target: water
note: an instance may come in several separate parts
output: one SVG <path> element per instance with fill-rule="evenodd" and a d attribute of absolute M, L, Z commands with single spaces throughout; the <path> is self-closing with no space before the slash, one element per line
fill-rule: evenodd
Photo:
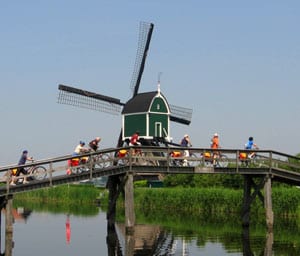
<path fill-rule="evenodd" d="M 103 256 L 120 255 L 155 255 L 159 256 L 166 255 L 178 256 L 189 255 L 229 255 L 233 256 L 246 255 L 299 255 L 299 236 L 293 233 L 299 229 L 293 225 L 292 241 L 288 241 L 289 233 L 287 229 L 285 234 L 275 239 L 271 236 L 269 240 L 263 226 L 260 230 L 253 228 L 253 232 L 242 230 L 240 226 L 233 227 L 224 223 L 206 223 L 183 224 L 171 222 L 159 224 L 151 222 L 151 224 L 137 224 L 134 236 L 125 236 L 124 223 L 117 223 L 114 232 L 107 233 L 106 214 L 100 210 L 95 214 L 87 216 L 76 216 L 71 214 L 30 211 L 20 208 L 14 210 L 15 221 L 13 225 L 13 247 L 11 256 L 28 256 L 79 255 L 90 256 L 99 255 Z M 5 235 L 5 216 L 2 212 L 1 243 L 1 253 L 5 247 L 4 241 Z M 289 229 L 286 223 L 284 228 Z"/>

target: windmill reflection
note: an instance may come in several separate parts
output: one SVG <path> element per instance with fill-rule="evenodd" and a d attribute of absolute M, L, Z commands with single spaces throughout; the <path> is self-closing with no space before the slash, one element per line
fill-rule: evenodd
<path fill-rule="evenodd" d="M 176 242 L 173 236 L 157 225 L 147 225 L 141 224 L 135 225 L 133 234 L 126 234 L 125 224 L 121 223 L 117 223 L 113 228 L 108 228 L 107 244 L 108 248 L 108 256 L 117 256 L 121 255 L 128 256 L 135 256 L 150 255 L 157 256 L 172 255 L 172 252 L 174 252 L 174 246 Z"/>

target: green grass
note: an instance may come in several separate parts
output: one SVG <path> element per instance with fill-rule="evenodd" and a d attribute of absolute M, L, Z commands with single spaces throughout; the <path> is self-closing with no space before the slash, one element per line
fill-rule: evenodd
<path fill-rule="evenodd" d="M 94 215 L 98 214 L 99 210 L 96 204 L 97 201 L 101 200 L 101 205 L 107 205 L 106 194 L 108 193 L 103 189 L 97 188 L 93 186 L 85 185 L 63 185 L 58 187 L 48 188 L 38 190 L 14 195 L 14 199 L 13 202 L 15 207 L 21 206 L 38 211 L 46 211 L 56 213 L 71 213 L 75 215 Z"/>

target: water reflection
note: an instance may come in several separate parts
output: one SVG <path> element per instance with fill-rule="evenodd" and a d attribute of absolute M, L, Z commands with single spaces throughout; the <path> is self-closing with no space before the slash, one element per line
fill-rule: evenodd
<path fill-rule="evenodd" d="M 126 229 L 124 223 L 118 223 L 113 227 L 108 229 L 107 243 L 108 249 L 108 255 L 111 256 L 122 255 L 126 256 L 159 255 L 174 255 L 174 243 L 175 241 L 174 236 L 171 235 L 159 225 L 153 225 L 139 224 L 134 227 L 134 231 L 130 234 L 126 234 Z M 124 253 L 122 252 L 122 248 L 125 248 Z M 119 242 L 123 240 L 123 243 Z"/>
<path fill-rule="evenodd" d="M 70 218 L 69 214 L 67 214 L 66 223 L 65 222 L 66 230 L 66 243 L 69 244 L 70 244 L 71 238 L 71 231 Z"/>
<path fill-rule="evenodd" d="M 140 224 L 135 226 L 133 234 L 126 234 L 125 225 L 119 222 L 115 227 L 108 230 L 107 243 L 109 256 L 140 256 L 149 255 L 156 256 L 179 255 L 185 256 L 186 255 L 192 255 L 194 254 L 189 254 L 188 243 L 191 243 L 189 238 L 186 243 L 185 237 L 176 237 L 172 233 L 167 231 L 160 226 L 156 225 L 144 225 Z M 273 244 L 273 233 L 267 233 L 265 247 L 261 247 L 259 255 L 252 251 L 249 227 L 245 227 L 242 234 L 243 254 L 240 255 L 249 256 L 257 255 L 272 256 L 273 252 L 272 246 Z M 228 249 L 228 253 L 238 253 L 240 252 L 236 247 L 234 251 L 232 249 Z M 124 238 L 123 245 L 122 242 L 122 238 Z M 258 248 L 256 244 L 254 248 Z M 123 247 L 125 250 L 121 251 Z M 208 238 L 205 242 L 208 242 Z"/>
<path fill-rule="evenodd" d="M 18 222 L 22 222 L 26 223 L 27 221 L 27 220 L 32 212 L 32 210 L 21 207 L 17 207 L 19 208 L 13 208 L 12 211 L 13 216 L 14 220 L 14 221 Z"/>
<path fill-rule="evenodd" d="M 254 223 L 254 225 L 243 229 L 237 222 L 226 219 L 222 221 L 216 216 L 194 219 L 191 217 L 187 218 L 182 216 L 177 218 L 160 216 L 155 216 L 155 221 L 151 220 L 151 217 L 140 222 L 152 224 L 137 224 L 132 233 L 128 234 L 123 223 L 119 222 L 105 230 L 106 238 L 98 242 L 104 244 L 108 256 L 139 256 L 150 255 L 154 256 L 181 255 L 246 255 L 263 255 L 267 256 L 276 255 L 300 255 L 299 246 L 300 240 L 297 223 L 285 219 L 276 221 L 274 233 L 266 233 L 265 226 L 260 223 Z M 26 208 L 16 207 L 5 212 L 5 221 L 2 221 L 2 227 L 5 223 L 5 236 L 1 238 L 3 242 L 4 247 L 0 255 L 13 256 L 12 252 L 14 247 L 13 236 L 13 226 L 17 225 L 21 222 L 31 226 L 35 220 L 36 215 L 32 217 L 32 211 Z M 78 218 L 70 213 L 60 215 L 64 218 L 60 224 L 63 224 L 62 230 L 63 242 L 66 247 L 76 249 L 78 245 L 75 238 L 81 235 L 76 226 L 79 222 L 82 223 L 82 219 Z M 90 251 L 88 255 L 105 255 L 105 252 Z M 51 214 L 47 214 L 49 222 L 48 226 L 55 224 L 55 219 L 51 219 Z M 11 215 L 16 222 L 11 221 L 11 227 L 5 222 L 8 221 Z M 28 240 L 28 236 L 17 241 L 18 244 Z M 83 232 L 83 240 L 87 243 L 85 234 Z M 71 237 L 71 223 L 73 228 Z M 96 232 L 103 232 L 99 228 Z M 274 234 L 276 234 L 276 239 L 274 243 Z M 50 240 L 46 236 L 44 240 Z"/>

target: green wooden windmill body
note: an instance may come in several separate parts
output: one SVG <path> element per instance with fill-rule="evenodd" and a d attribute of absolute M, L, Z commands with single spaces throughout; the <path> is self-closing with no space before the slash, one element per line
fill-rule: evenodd
<path fill-rule="evenodd" d="M 147 140 L 152 139 L 156 137 L 167 139 L 170 137 L 169 130 L 170 132 L 170 110 L 169 105 L 165 97 L 158 91 L 153 92 L 141 93 L 136 96 L 130 100 L 126 103 L 122 112 L 122 137 L 123 141 L 130 138 L 137 130 L 140 132 L 140 137 Z"/>

